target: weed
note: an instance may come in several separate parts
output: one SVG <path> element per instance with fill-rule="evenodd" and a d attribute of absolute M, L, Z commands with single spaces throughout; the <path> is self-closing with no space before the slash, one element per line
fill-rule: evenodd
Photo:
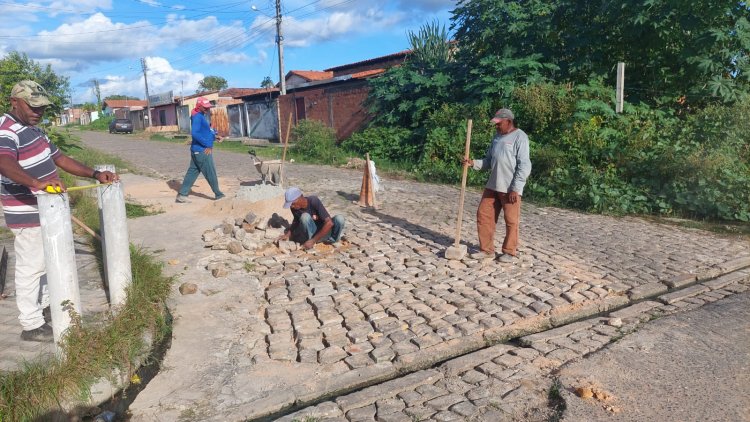
<path fill-rule="evenodd" d="M 254 262 L 246 261 L 243 266 L 244 270 L 249 273 L 250 272 L 251 272 L 255 269 L 256 265 Z"/>
<path fill-rule="evenodd" d="M 154 210 L 150 207 L 137 204 L 126 203 L 126 214 L 127 218 L 135 218 L 147 216 L 156 215 L 164 212 L 160 210 Z"/>
<path fill-rule="evenodd" d="M 548 393 L 548 405 L 552 411 L 552 414 L 548 417 L 548 422 L 556 422 L 560 421 L 566 409 L 566 404 L 561 392 L 564 387 L 558 378 L 554 377 Z"/>
<path fill-rule="evenodd" d="M 318 417 L 306 416 L 302 418 L 304 419 L 298 419 L 296 418 L 291 421 L 293 422 L 318 422 L 322 420 Z"/>

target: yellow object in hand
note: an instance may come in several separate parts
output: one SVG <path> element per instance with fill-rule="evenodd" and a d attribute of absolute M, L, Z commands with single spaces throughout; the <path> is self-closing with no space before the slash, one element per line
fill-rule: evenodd
<path fill-rule="evenodd" d="M 52 186 L 47 186 L 45 190 L 46 192 L 51 193 L 60 193 L 62 192 L 62 188 L 59 186 L 54 187 Z"/>

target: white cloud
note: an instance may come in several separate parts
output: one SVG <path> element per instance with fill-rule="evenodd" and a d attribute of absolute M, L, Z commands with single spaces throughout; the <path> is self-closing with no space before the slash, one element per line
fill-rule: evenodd
<path fill-rule="evenodd" d="M 165 92 L 172 90 L 175 96 L 182 92 L 186 95 L 194 92 L 198 87 L 198 82 L 204 78 L 204 74 L 187 70 L 175 69 L 166 58 L 159 57 L 145 57 L 148 70 L 149 93 L 153 94 Z M 142 73 L 133 73 L 128 76 L 109 75 L 99 80 L 102 97 L 113 95 L 129 95 L 145 99 L 145 85 Z"/>
<path fill-rule="evenodd" d="M 241 52 L 237 53 L 229 52 L 224 52 L 219 54 L 211 55 L 206 54 L 202 56 L 200 60 L 201 63 L 212 64 L 233 64 L 245 62 L 249 61 L 250 57 L 246 54 Z"/>
<path fill-rule="evenodd" d="M 162 6 L 163 5 L 159 2 L 154 0 L 137 0 L 138 2 L 154 7 Z"/>
<path fill-rule="evenodd" d="M 448 9 L 451 10 L 456 7 L 456 0 L 399 0 L 399 6 L 401 10 L 418 10 L 430 12 L 436 12 Z"/>
<path fill-rule="evenodd" d="M 321 42 L 343 38 L 355 34 L 370 33 L 388 29 L 404 19 L 404 14 L 399 12 L 385 13 L 381 10 L 373 8 L 359 10 L 337 11 L 308 19 L 300 19 L 294 16 L 287 16 L 282 19 L 282 31 L 284 38 L 284 45 L 290 47 L 306 47 Z M 275 42 L 275 29 L 273 24 L 268 25 L 268 18 L 260 17 L 255 20 L 253 27 L 260 45 L 268 46 Z M 264 32 L 256 28 L 264 28 Z"/>
<path fill-rule="evenodd" d="M 177 50 L 178 55 L 192 56 L 204 53 L 209 56 L 243 46 L 249 41 L 245 29 L 240 21 L 232 22 L 227 25 L 221 25 L 216 17 L 211 16 L 196 20 L 189 20 L 175 14 L 167 15 L 167 21 L 161 28 L 143 20 L 126 24 L 115 22 L 102 13 L 96 13 L 83 20 L 62 24 L 53 30 L 41 31 L 33 38 L 17 42 L 33 59 L 54 62 L 57 70 L 83 70 L 88 66 L 103 62 L 111 62 L 175 50 L 192 43 L 188 50 Z"/>

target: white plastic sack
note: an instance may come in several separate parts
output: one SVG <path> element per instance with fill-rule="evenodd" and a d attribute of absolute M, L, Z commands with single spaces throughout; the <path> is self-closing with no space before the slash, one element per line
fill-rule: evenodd
<path fill-rule="evenodd" d="M 373 191 L 376 192 L 380 191 L 381 187 L 380 180 L 377 174 L 375 164 L 373 160 L 369 160 L 369 170 L 371 177 L 372 181 Z"/>

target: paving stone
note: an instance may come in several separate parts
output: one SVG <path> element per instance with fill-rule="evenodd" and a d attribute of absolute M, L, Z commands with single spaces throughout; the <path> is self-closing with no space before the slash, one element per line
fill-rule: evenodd
<path fill-rule="evenodd" d="M 651 297 L 656 296 L 663 293 L 667 291 L 668 289 L 667 285 L 657 282 L 655 283 L 649 283 L 638 286 L 633 288 L 629 291 L 629 295 L 632 301 L 639 300 L 647 297 Z"/>
<path fill-rule="evenodd" d="M 370 353 L 370 355 L 375 362 L 378 363 L 384 362 L 388 362 L 392 361 L 395 357 L 395 353 L 393 349 L 389 347 L 378 347 L 373 349 Z"/>
<path fill-rule="evenodd" d="M 352 422 L 366 422 L 375 421 L 376 409 L 375 404 L 371 404 L 366 406 L 350 410 L 346 414 L 347 419 Z"/>
<path fill-rule="evenodd" d="M 440 422 L 446 422 L 459 421 L 464 420 L 462 416 L 452 412 L 448 411 L 442 411 L 433 415 L 430 419 Z"/>
<path fill-rule="evenodd" d="M 453 412 L 465 418 L 468 418 L 478 413 L 479 412 L 479 408 L 468 401 L 463 401 L 456 404 L 449 409 Z"/>
<path fill-rule="evenodd" d="M 434 408 L 439 411 L 447 410 L 448 408 L 457 403 L 459 403 L 465 400 L 464 395 L 454 394 L 448 394 L 433 399 L 425 402 L 425 406 Z"/>
<path fill-rule="evenodd" d="M 567 362 L 582 355 L 570 349 L 564 348 L 558 348 L 546 354 L 546 358 L 557 360 L 563 363 Z"/>
<path fill-rule="evenodd" d="M 331 346 L 319 351 L 318 356 L 318 361 L 322 364 L 331 364 L 339 361 L 349 356 L 341 347 Z"/>
<path fill-rule="evenodd" d="M 436 412 L 433 408 L 422 406 L 412 406 L 414 407 L 409 407 L 404 410 L 404 413 L 412 418 L 410 422 L 419 421 L 425 421 L 430 419 Z"/>
<path fill-rule="evenodd" d="M 400 399 L 396 397 L 392 397 L 388 398 L 379 400 L 375 403 L 377 411 L 378 419 L 383 415 L 386 415 L 399 412 L 400 413 L 406 406 L 404 402 Z"/>
<path fill-rule="evenodd" d="M 741 281 L 747 279 L 747 275 L 740 272 L 736 272 L 729 274 L 725 275 L 718 278 L 701 283 L 702 285 L 707 287 L 713 290 L 718 290 L 723 288 L 730 284 L 736 283 Z"/>
<path fill-rule="evenodd" d="M 374 360 L 367 354 L 358 354 L 356 355 L 349 356 L 344 359 L 344 362 L 352 369 L 356 369 L 365 367 L 370 365 L 374 363 Z"/>
<path fill-rule="evenodd" d="M 547 341 L 556 338 L 566 337 L 575 332 L 585 330 L 597 323 L 597 319 L 592 319 L 570 324 L 528 336 L 525 336 L 520 339 L 521 345 L 530 346 L 534 343 L 540 341 Z"/>
<path fill-rule="evenodd" d="M 441 377 L 440 372 L 433 370 L 425 370 L 409 374 L 405 376 L 370 387 L 364 389 L 354 393 L 339 397 L 334 401 L 344 412 L 375 403 L 379 399 L 394 397 L 403 392 L 415 390 L 422 395 L 420 388 L 425 386 L 425 384 L 434 382 Z"/>
<path fill-rule="evenodd" d="M 709 288 L 705 286 L 701 285 L 696 285 L 690 287 L 660 296 L 659 295 L 659 300 L 666 304 L 673 304 L 678 301 L 684 300 L 686 298 L 693 296 L 698 295 L 705 292 L 709 290 Z"/>
<path fill-rule="evenodd" d="M 441 396 L 449 394 L 446 390 L 430 384 L 425 384 L 418 387 L 414 390 L 421 394 L 424 401 L 428 401 Z"/>

